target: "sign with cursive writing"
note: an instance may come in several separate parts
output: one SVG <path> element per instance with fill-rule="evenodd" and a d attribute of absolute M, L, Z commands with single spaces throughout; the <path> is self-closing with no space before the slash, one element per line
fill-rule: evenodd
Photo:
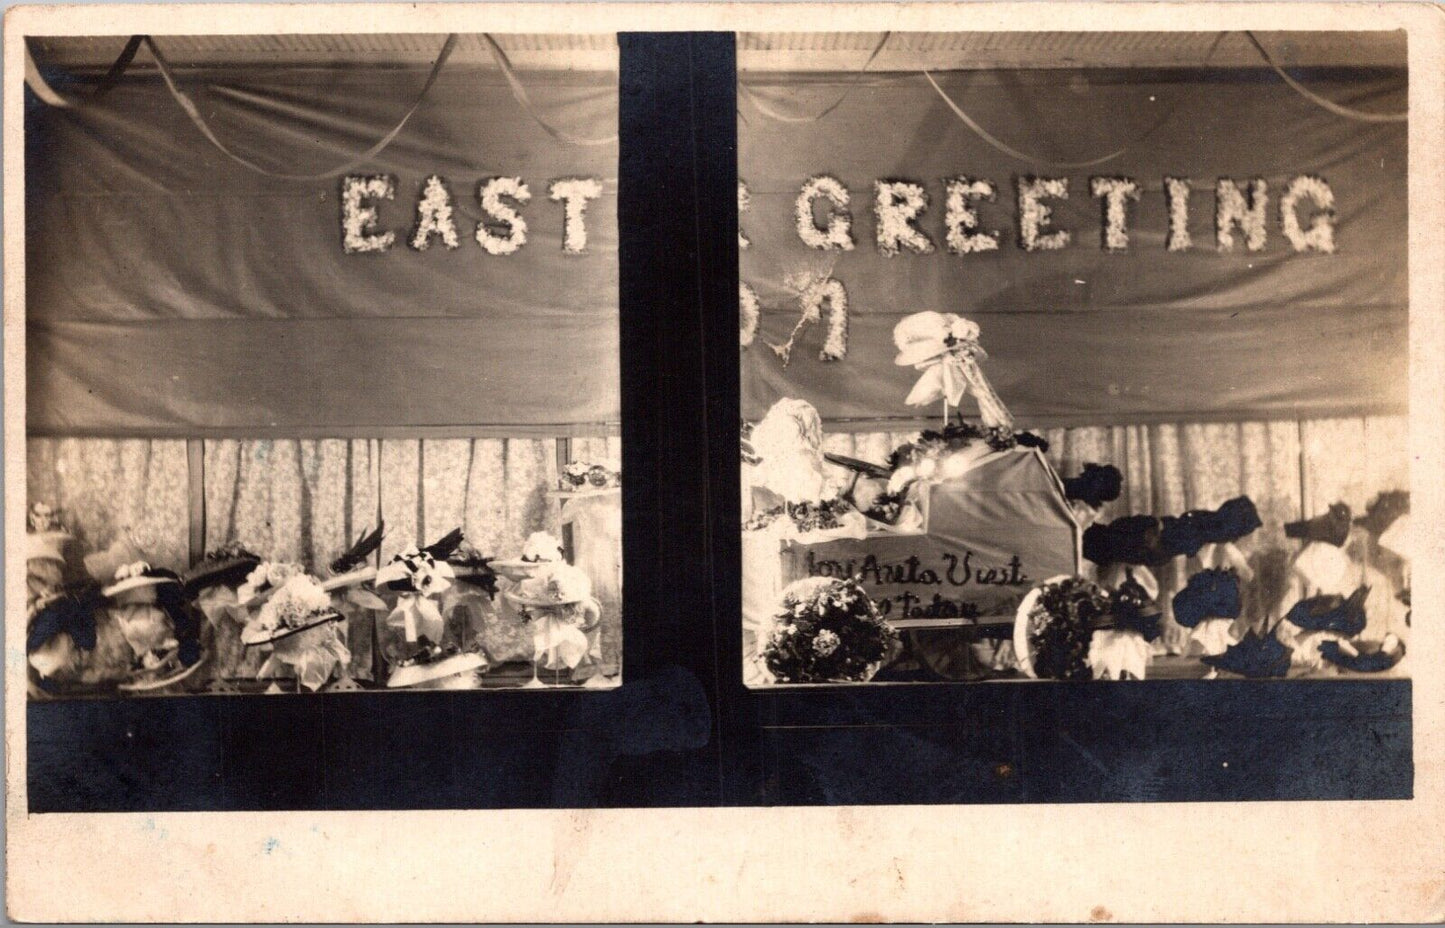
<path fill-rule="evenodd" d="M 946 627 L 1011 623 L 1019 601 L 1028 590 L 1050 577 L 1078 572 L 1078 530 L 1051 467 L 1035 449 L 1021 449 L 993 455 L 963 477 L 925 487 L 926 532 L 918 534 L 876 533 L 864 539 L 838 539 L 814 544 L 790 543 L 783 547 L 783 583 L 814 576 L 857 578 L 873 598 L 884 618 L 899 628 Z"/>

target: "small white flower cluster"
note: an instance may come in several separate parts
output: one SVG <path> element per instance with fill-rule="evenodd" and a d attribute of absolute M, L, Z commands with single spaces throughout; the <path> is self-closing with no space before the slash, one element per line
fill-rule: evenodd
<path fill-rule="evenodd" d="M 1024 176 L 1016 180 L 1019 220 L 1019 244 L 1027 252 L 1065 249 L 1071 239 L 1071 232 L 1062 229 L 1047 231 L 1053 210 L 1043 202 L 1047 198 L 1066 200 L 1069 195 L 1067 178 L 1047 178 Z"/>
<path fill-rule="evenodd" d="M 841 639 L 837 634 L 826 628 L 818 632 L 813 641 L 813 650 L 819 655 L 825 657 L 831 655 L 841 645 Z"/>
<path fill-rule="evenodd" d="M 294 577 L 305 573 L 300 564 L 284 562 L 261 562 L 248 575 L 245 581 L 237 590 L 238 601 L 244 603 L 266 590 L 281 586 Z"/>
<path fill-rule="evenodd" d="M 827 175 L 814 175 L 804 183 L 795 203 L 795 220 L 797 232 L 802 242 L 810 247 L 821 250 L 835 250 L 850 251 L 855 247 L 851 234 L 851 215 L 847 210 L 849 203 L 848 189 L 837 178 Z M 826 228 L 820 228 L 815 219 L 813 207 L 814 202 L 819 196 L 826 199 L 837 209 L 829 214 Z"/>
<path fill-rule="evenodd" d="M 917 254 L 926 255 L 934 252 L 934 244 L 920 228 L 913 224 L 914 220 L 927 209 L 929 200 L 927 193 L 922 185 L 907 181 L 881 181 L 875 181 L 876 242 L 881 253 L 889 257 L 897 256 L 903 248 Z"/>
<path fill-rule="evenodd" d="M 1296 252 L 1312 249 L 1331 255 L 1335 250 L 1333 233 L 1335 216 L 1333 192 L 1329 186 L 1322 178 L 1310 175 L 1302 175 L 1293 178 L 1280 202 L 1280 219 L 1282 230 Z M 1309 231 L 1302 230 L 1297 213 L 1297 204 L 1304 198 L 1312 200 L 1318 210 L 1311 216 Z"/>
<path fill-rule="evenodd" d="M 1129 200 L 1137 201 L 1140 197 L 1140 187 L 1133 179 L 1126 177 L 1092 177 L 1091 182 L 1091 192 L 1094 197 L 1103 199 L 1104 219 L 1102 237 L 1104 250 L 1111 252 L 1121 252 L 1128 249 L 1129 241 L 1127 230 L 1127 204 Z"/>
<path fill-rule="evenodd" d="M 997 192 L 995 185 L 987 180 L 975 180 L 961 176 L 946 180 L 947 199 L 946 206 L 946 219 L 947 225 L 946 244 L 951 253 L 959 255 L 993 251 L 999 249 L 999 235 L 994 232 L 978 232 L 979 220 L 977 213 L 968 203 L 976 201 L 992 202 L 996 200 Z"/>
<path fill-rule="evenodd" d="M 316 616 L 331 611 L 331 597 L 315 579 L 303 573 L 290 577 L 262 607 L 256 619 L 262 628 L 275 629 L 297 628 L 306 625 Z"/>
<path fill-rule="evenodd" d="M 1166 248 L 1171 252 L 1187 251 L 1192 245 L 1192 240 L 1188 228 L 1188 213 L 1191 188 L 1188 178 L 1165 177 L 1165 190 L 1169 214 Z"/>
<path fill-rule="evenodd" d="M 120 566 L 115 573 L 115 580 L 120 581 L 143 576 L 152 569 L 147 562 L 141 561 L 137 561 Z"/>
<path fill-rule="evenodd" d="M 553 182 L 549 188 L 549 199 L 564 203 L 564 221 L 563 251 L 570 254 L 581 254 L 585 252 L 587 244 L 585 213 L 587 201 L 602 196 L 602 185 L 597 179 L 583 177 L 561 179 Z"/>
<path fill-rule="evenodd" d="M 426 179 L 423 195 L 417 205 L 417 223 L 409 242 L 413 250 L 424 251 L 428 248 L 433 235 L 440 235 L 447 249 L 457 249 L 460 243 L 453 217 L 452 198 L 442 178 L 437 175 L 431 175 Z"/>
<path fill-rule="evenodd" d="M 395 241 L 395 232 L 378 233 L 374 230 L 379 216 L 375 207 L 364 204 L 367 199 L 393 200 L 395 192 L 395 179 L 387 175 L 347 175 L 342 182 L 342 202 L 343 250 L 349 254 L 386 252 Z"/>
<path fill-rule="evenodd" d="M 546 562 L 559 561 L 563 559 L 563 546 L 560 540 L 545 531 L 532 532 L 525 540 L 522 549 L 521 559 L 528 562 Z"/>
<path fill-rule="evenodd" d="M 741 178 L 738 182 L 737 192 L 738 210 L 740 216 L 748 210 L 751 204 L 750 192 L 745 182 Z M 744 234 L 739 223 L 738 238 L 738 246 L 740 250 L 745 250 L 751 245 L 750 241 Z"/>
<path fill-rule="evenodd" d="M 1259 251 L 1264 248 L 1267 234 L 1267 225 L 1266 221 L 1268 198 L 1266 181 L 1260 177 L 1249 180 L 1247 195 L 1231 178 L 1219 178 L 1216 188 L 1216 223 L 1217 247 L 1220 252 L 1231 252 L 1235 247 L 1233 231 L 1236 226 L 1243 232 L 1246 246 L 1249 251 Z"/>
<path fill-rule="evenodd" d="M 518 211 L 504 201 L 504 197 L 520 204 L 528 203 L 531 198 L 530 190 L 520 177 L 493 177 L 482 183 L 479 189 L 479 196 L 484 212 L 506 227 L 505 234 L 498 234 L 481 221 L 477 224 L 476 239 L 488 254 L 499 256 L 513 254 L 526 244 L 528 226 Z"/>
<path fill-rule="evenodd" d="M 740 346 L 747 349 L 755 339 L 760 321 L 760 304 L 758 296 L 751 286 L 740 280 L 739 299 L 740 329 Z"/>
<path fill-rule="evenodd" d="M 847 353 L 848 315 L 848 296 L 843 283 L 835 278 L 829 277 L 810 286 L 802 295 L 805 319 L 816 321 L 821 318 L 822 305 L 826 302 L 829 308 L 827 333 L 824 344 L 819 354 L 819 359 L 824 362 L 842 360 Z"/>

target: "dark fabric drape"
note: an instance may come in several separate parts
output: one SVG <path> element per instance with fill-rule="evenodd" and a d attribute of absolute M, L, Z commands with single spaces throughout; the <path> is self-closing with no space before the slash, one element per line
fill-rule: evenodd
<path fill-rule="evenodd" d="M 876 429 L 880 420 L 934 416 L 940 410 L 912 411 L 902 402 L 918 373 L 893 365 L 892 327 L 902 316 L 922 310 L 961 313 L 979 322 L 989 378 L 1020 421 L 1042 427 L 1397 414 L 1405 410 L 1407 323 L 1406 126 L 1345 120 L 1313 106 L 1266 71 L 1087 72 L 1064 71 L 935 74 L 942 88 L 981 125 L 1015 147 L 1042 158 L 1077 162 L 1128 149 L 1101 167 L 1055 169 L 1022 163 L 993 149 L 961 123 L 922 75 L 867 75 L 831 114 L 811 124 L 780 123 L 740 101 L 740 174 L 751 195 L 740 225 L 751 245 L 741 253 L 742 276 L 762 301 L 760 334 L 742 356 L 744 417 L 756 420 L 781 395 L 807 399 L 837 428 Z M 818 173 L 835 175 L 850 192 L 854 249 L 826 254 L 803 245 L 795 231 L 794 203 L 805 180 Z M 1281 230 L 1278 205 L 1289 179 L 1304 173 L 1326 179 L 1336 199 L 1335 253 L 1294 252 Z M 932 254 L 883 255 L 875 244 L 874 180 L 909 180 L 924 186 L 930 202 L 918 223 L 936 247 Z M 828 271 L 848 289 L 848 356 L 836 362 L 818 359 L 829 319 L 802 330 L 787 367 L 767 346 L 784 342 L 799 318 L 799 285 Z M 1267 241 L 1263 251 L 1216 250 L 1214 185 L 1220 177 L 1268 182 Z M 998 200 L 976 204 L 981 229 L 1000 232 L 999 250 L 955 256 L 945 248 L 945 179 L 961 175 L 993 181 Z M 1063 250 L 1026 252 L 1019 245 L 1015 177 L 1028 174 L 1069 179 L 1069 199 L 1048 201 L 1051 227 L 1070 230 L 1074 241 Z M 1326 71 L 1307 74 L 1310 86 L 1328 98 L 1367 111 L 1399 111 L 1407 104 L 1403 71 Z M 743 75 L 744 84 L 771 109 L 797 114 L 818 113 L 854 79 L 850 76 Z M 1102 205 L 1089 191 L 1092 176 L 1125 176 L 1137 181 L 1142 197 L 1129 207 L 1129 249 L 1111 254 L 1101 247 Z M 1168 252 L 1164 177 L 1190 177 L 1190 251 Z"/>
<path fill-rule="evenodd" d="M 288 181 L 260 176 L 231 162 L 200 136 L 156 77 L 133 72 L 96 107 L 60 111 L 31 100 L 26 119 L 28 410 L 32 433 L 241 436 L 428 434 L 465 426 L 468 434 L 575 434 L 617 421 L 616 145 L 572 146 L 553 140 L 522 110 L 497 72 L 449 66 L 398 139 L 358 173 L 394 176 L 395 200 L 377 202 L 379 231 L 395 231 L 397 244 L 381 255 L 343 253 L 338 180 Z M 219 135 L 242 156 L 281 172 L 324 171 L 375 141 L 411 103 L 426 76 L 423 70 L 245 68 L 181 76 Z M 605 137 L 616 132 L 616 74 L 523 74 L 537 111 L 578 136 Z M 479 183 L 497 176 L 522 178 L 532 198 L 516 207 L 527 223 L 527 243 L 512 255 L 489 255 L 476 241 Z M 422 253 L 407 246 L 421 192 L 429 175 L 441 176 L 452 195 L 460 247 L 450 250 L 436 237 Z M 586 253 L 563 253 L 564 205 L 549 199 L 549 182 L 572 177 L 597 178 L 603 195 L 586 203 Z"/>

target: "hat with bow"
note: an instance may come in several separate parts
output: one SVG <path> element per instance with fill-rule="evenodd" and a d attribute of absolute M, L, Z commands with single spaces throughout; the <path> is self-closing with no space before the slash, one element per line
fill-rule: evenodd
<path fill-rule="evenodd" d="M 895 359 L 897 365 L 914 367 L 923 372 L 906 398 L 907 405 L 924 406 L 943 400 L 945 407 L 944 420 L 948 420 L 948 407 L 958 407 L 964 394 L 971 391 L 979 405 L 980 415 L 985 426 L 1012 429 L 1012 417 L 977 365 L 987 354 L 979 343 L 980 329 L 975 323 L 957 315 L 926 311 L 907 316 L 895 326 L 893 337 L 899 352 Z"/>

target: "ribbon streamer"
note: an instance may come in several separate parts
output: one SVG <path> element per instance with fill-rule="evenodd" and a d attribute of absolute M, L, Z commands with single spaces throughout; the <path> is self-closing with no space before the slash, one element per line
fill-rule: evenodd
<path fill-rule="evenodd" d="M 1359 121 L 1375 123 L 1404 122 L 1408 120 L 1408 111 L 1395 113 L 1369 113 L 1338 104 L 1314 93 L 1290 76 L 1278 65 L 1259 41 L 1253 32 L 1246 30 L 1245 35 L 1267 63 L 1286 84 L 1306 99 L 1329 112 L 1342 117 Z"/>
<path fill-rule="evenodd" d="M 490 34 L 483 33 L 482 37 L 511 89 L 513 96 L 531 118 L 545 131 L 555 139 L 566 144 L 578 146 L 598 146 L 616 143 L 620 137 L 616 134 L 601 138 L 585 138 L 572 135 L 553 126 L 541 117 L 537 112 L 505 53 Z"/>
<path fill-rule="evenodd" d="M 435 602 L 423 595 L 411 593 L 399 595 L 396 606 L 387 620 L 393 625 L 400 624 L 403 628 L 405 639 L 408 643 L 416 643 L 423 635 L 434 644 L 441 644 L 444 628 L 444 620 Z"/>
<path fill-rule="evenodd" d="M 1032 156 L 1015 149 L 993 136 L 964 111 L 939 85 L 927 69 L 922 72 L 938 94 L 961 121 L 982 139 L 996 149 L 1014 158 L 1043 167 L 1066 169 L 1075 169 L 1091 167 L 1104 164 L 1121 156 L 1127 151 L 1127 147 L 1119 149 L 1107 155 L 1090 160 L 1073 162 L 1050 161 Z"/>
<path fill-rule="evenodd" d="M 25 80 L 35 94 L 47 104 L 61 108 L 75 108 L 96 102 L 111 91 L 132 62 L 143 40 L 143 35 L 134 35 L 127 42 L 123 50 L 96 86 L 86 94 L 74 100 L 68 100 L 53 88 L 45 80 L 31 54 L 28 41 L 24 45 L 26 75 Z"/>
<path fill-rule="evenodd" d="M 863 65 L 854 75 L 838 99 L 814 116 L 792 116 L 778 112 L 765 105 L 759 95 L 745 83 L 739 81 L 738 87 L 755 108 L 764 115 L 774 120 L 786 123 L 802 124 L 818 122 L 835 110 L 847 98 L 888 42 L 892 32 L 885 32 L 880 41 Z"/>
<path fill-rule="evenodd" d="M 982 421 L 986 427 L 1013 428 L 1013 421 L 1011 415 L 978 366 L 976 356 L 987 356 L 978 343 L 961 340 L 943 354 L 926 363 L 923 373 L 905 400 L 908 405 L 928 405 L 940 400 L 957 409 L 965 392 L 971 392 L 977 400 Z"/>
<path fill-rule="evenodd" d="M 143 35 L 142 40 L 156 61 L 157 67 L 172 96 L 204 137 L 231 160 L 258 174 L 283 180 L 304 181 L 322 180 L 340 176 L 371 160 L 391 143 L 400 133 L 425 99 L 455 47 L 458 36 L 454 33 L 448 36 L 421 91 L 395 127 L 370 148 L 337 167 L 319 173 L 289 173 L 272 171 L 234 152 L 223 143 L 208 124 L 193 100 L 179 87 L 167 62 L 152 37 Z"/>

